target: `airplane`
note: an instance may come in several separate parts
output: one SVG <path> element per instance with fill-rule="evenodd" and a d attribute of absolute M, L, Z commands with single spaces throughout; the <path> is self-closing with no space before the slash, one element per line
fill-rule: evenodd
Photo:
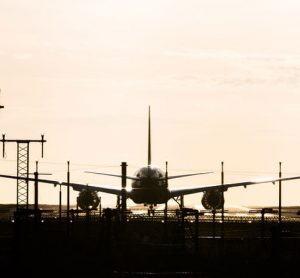
<path fill-rule="evenodd" d="M 174 179 L 198 175 L 208 174 L 213 172 L 204 172 L 171 176 L 168 175 L 167 162 L 165 171 L 152 164 L 151 155 L 151 114 L 149 105 L 148 118 L 148 163 L 137 170 L 134 176 L 126 176 L 127 179 L 132 181 L 131 188 L 121 188 L 108 185 L 97 185 L 68 182 L 61 182 L 56 180 L 38 179 L 27 177 L 22 177 L 0 174 L 0 177 L 14 179 L 22 179 L 27 181 L 37 181 L 41 183 L 53 184 L 54 186 L 58 185 L 69 186 L 80 193 L 77 199 L 79 207 L 84 210 L 96 209 L 100 201 L 98 196 L 98 192 L 109 193 L 117 196 L 131 199 L 134 203 L 139 204 L 149 205 L 151 209 L 158 204 L 166 204 L 170 199 L 174 199 L 178 203 L 178 198 L 190 194 L 203 193 L 201 203 L 206 210 L 217 210 L 222 208 L 224 204 L 224 192 L 233 187 L 246 187 L 250 185 L 266 183 L 274 183 L 280 181 L 286 181 L 300 179 L 300 176 L 280 178 L 268 178 L 250 181 L 244 181 L 235 183 L 231 183 L 211 185 L 174 188 L 169 188 L 169 180 Z M 107 173 L 86 171 L 88 173 L 122 178 L 122 175 L 119 175 Z"/>

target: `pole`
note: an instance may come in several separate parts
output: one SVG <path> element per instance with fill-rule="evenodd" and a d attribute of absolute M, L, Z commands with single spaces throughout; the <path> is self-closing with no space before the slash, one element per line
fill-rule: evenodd
<path fill-rule="evenodd" d="M 41 146 L 42 144 L 41 149 L 41 156 L 43 159 L 44 155 L 44 143 L 46 142 L 44 138 L 44 134 L 41 134 Z"/>
<path fill-rule="evenodd" d="M 122 176 L 121 181 L 122 190 L 121 201 L 121 218 L 122 224 L 125 224 L 127 220 L 126 212 L 127 208 L 127 196 L 126 192 L 127 178 L 127 164 L 126 162 L 122 162 L 121 165 L 121 172 Z"/>
<path fill-rule="evenodd" d="M 168 217 L 167 218 L 168 210 L 168 202 L 165 202 L 164 213 L 164 223 L 166 224 Z"/>
<path fill-rule="evenodd" d="M 79 197 L 77 197 L 76 202 L 76 220 L 78 220 L 79 216 L 79 208 L 78 201 Z"/>
<path fill-rule="evenodd" d="M 102 214 L 102 208 L 101 199 L 101 195 L 99 198 L 100 201 L 99 206 L 99 215 L 101 218 Z"/>
<path fill-rule="evenodd" d="M 195 213 L 196 213 L 195 226 L 196 224 L 195 231 L 195 251 L 197 255 L 198 252 L 198 245 L 199 229 L 199 212 L 197 209 Z"/>
<path fill-rule="evenodd" d="M 127 209 L 126 196 L 126 190 L 127 174 L 127 164 L 126 162 L 122 162 L 121 164 L 122 170 L 121 168 L 122 174 L 122 201 L 121 199 L 122 214 L 124 214 Z"/>
<path fill-rule="evenodd" d="M 38 222 L 38 215 L 39 211 L 37 210 L 39 210 L 38 199 L 38 161 L 36 161 L 36 171 L 34 173 L 34 179 L 35 177 L 34 186 L 34 207 L 35 221 L 36 225 Z"/>
<path fill-rule="evenodd" d="M 61 223 L 62 211 L 62 197 L 61 184 L 59 184 L 59 220 Z"/>
<path fill-rule="evenodd" d="M 168 204 L 168 201 L 165 202 L 164 215 L 164 223 L 168 222 L 167 221 Z M 165 174 L 166 188 L 168 188 L 168 161 L 166 161 L 165 164 L 166 169 Z M 180 197 L 181 203 L 181 210 L 182 208 L 182 196 Z"/>
<path fill-rule="evenodd" d="M 168 161 L 165 161 L 165 169 L 166 167 L 165 176 L 166 188 L 168 188 Z"/>
<path fill-rule="evenodd" d="M 35 180 L 34 185 L 34 205 L 35 213 L 37 212 L 38 208 L 38 161 L 36 161 L 36 171 L 34 173 Z"/>
<path fill-rule="evenodd" d="M 213 238 L 215 238 L 216 231 L 215 230 L 216 226 L 215 228 L 215 222 L 216 210 L 214 209 L 212 210 L 213 218 Z"/>
<path fill-rule="evenodd" d="M 182 208 L 181 213 L 181 225 L 182 239 L 183 247 L 185 244 L 185 231 L 186 233 L 185 226 L 185 215 L 186 213 Z"/>
<path fill-rule="evenodd" d="M 279 184 L 279 211 L 278 209 L 279 215 L 279 230 L 281 230 L 282 216 L 281 218 L 282 208 L 282 188 L 281 186 L 282 184 L 280 179 Z M 279 178 L 283 177 L 282 176 L 281 168 L 282 164 L 282 162 L 279 162 Z"/>
<path fill-rule="evenodd" d="M 70 216 L 70 161 L 67 161 L 67 233 L 69 236 L 69 232 Z"/>
<path fill-rule="evenodd" d="M 224 238 L 224 186 L 223 188 L 224 182 L 224 163 L 222 160 L 221 165 L 221 177 L 222 193 L 222 206 L 221 221 L 222 221 L 221 226 L 221 237 Z"/>
<path fill-rule="evenodd" d="M 264 207 L 261 211 L 261 238 L 264 239 L 265 237 L 265 209 Z"/>

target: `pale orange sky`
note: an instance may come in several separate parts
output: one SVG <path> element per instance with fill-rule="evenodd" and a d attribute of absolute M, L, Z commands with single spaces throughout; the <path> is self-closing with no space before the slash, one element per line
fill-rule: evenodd
<path fill-rule="evenodd" d="M 152 105 L 153 152 L 152 156 L 155 163 L 162 166 L 168 158 L 171 173 L 191 172 L 201 170 L 214 170 L 215 175 L 187 178 L 171 182 L 170 187 L 220 183 L 220 161 L 225 160 L 225 181 L 231 182 L 250 179 L 260 176 L 277 176 L 278 161 L 283 161 L 283 175 L 300 174 L 300 132 L 298 127 L 300 120 L 300 2 L 295 0 L 255 0 L 246 2 L 242 0 L 222 0 L 108 1 L 76 0 L 45 1 L 31 0 L 23 1 L 1 0 L 0 5 L 0 86 L 1 90 L 0 103 L 6 107 L 0 111 L 0 132 L 5 132 L 8 138 L 38 138 L 43 131 L 47 140 L 44 160 L 39 159 L 40 146 L 31 145 L 31 161 L 40 160 L 40 171 L 53 173 L 53 178 L 65 179 L 65 162 L 71 159 L 72 181 L 119 185 L 119 179 L 82 174 L 83 170 L 98 170 L 116 173 L 121 172 L 118 166 L 122 160 L 129 164 L 128 172 L 132 174 L 139 165 L 146 163 L 147 145 L 147 106 Z M 258 185 L 248 189 L 236 188 L 226 193 L 226 205 L 277 204 L 277 187 L 272 185 Z M 284 187 L 283 205 L 299 205 L 300 182 L 285 182 Z M 16 145 L 7 145 L 7 158 L 0 161 L 1 173 L 16 174 Z M 15 182 L 0 180 L 0 203 L 15 203 Z M 41 190 L 40 201 L 44 203 L 58 203 L 58 190 L 45 185 Z M 185 199 L 190 205 L 200 203 L 201 193 Z M 114 202 L 115 198 L 103 194 L 103 202 Z M 72 193 L 72 203 L 76 200 L 77 193 Z"/>

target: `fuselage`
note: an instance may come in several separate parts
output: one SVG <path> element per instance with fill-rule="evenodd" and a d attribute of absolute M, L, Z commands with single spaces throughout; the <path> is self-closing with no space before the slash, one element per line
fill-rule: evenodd
<path fill-rule="evenodd" d="M 130 198 L 136 203 L 153 204 L 159 204 L 166 203 L 170 197 L 170 193 L 168 189 L 166 174 L 164 171 L 157 167 L 152 165 L 148 165 L 150 166 L 145 166 L 138 169 L 135 175 L 138 180 L 133 180 L 132 185 L 132 189 L 130 194 Z"/>

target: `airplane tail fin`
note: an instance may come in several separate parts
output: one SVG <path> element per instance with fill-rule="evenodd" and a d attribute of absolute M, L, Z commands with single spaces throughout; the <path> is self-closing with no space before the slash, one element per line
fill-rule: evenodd
<path fill-rule="evenodd" d="M 148 118 L 148 166 L 151 165 L 151 114 L 150 107 L 149 105 Z"/>

